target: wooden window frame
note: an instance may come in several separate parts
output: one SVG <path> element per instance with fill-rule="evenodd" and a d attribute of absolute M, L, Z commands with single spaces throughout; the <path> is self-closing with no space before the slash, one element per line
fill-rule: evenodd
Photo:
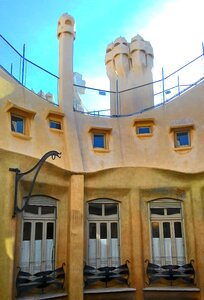
<path fill-rule="evenodd" d="M 55 267 L 56 251 L 56 231 L 57 209 L 57 201 L 51 198 L 42 196 L 33 196 L 30 200 L 31 203 L 28 205 L 37 207 L 37 213 L 33 214 L 29 212 L 24 211 L 23 213 L 21 233 L 21 243 L 23 243 L 23 231 L 25 222 L 31 224 L 30 240 L 29 257 L 29 261 L 33 262 L 34 254 L 34 248 L 36 228 L 35 225 L 37 223 L 42 223 L 42 239 L 41 260 L 40 271 L 44 271 L 48 269 L 46 269 L 46 262 L 47 254 L 45 250 L 46 248 L 46 237 L 47 231 L 46 231 L 48 222 L 53 224 L 53 251 L 54 249 L 52 264 L 53 264 L 52 269 L 56 268 Z M 42 214 L 42 208 L 44 207 L 54 207 L 54 213 Z M 35 265 L 29 264 L 29 270 L 27 270 L 28 266 L 25 267 L 27 272 L 33 273 Z M 20 264 L 22 263 L 20 258 Z M 20 256 L 21 258 L 21 253 Z"/>
<path fill-rule="evenodd" d="M 113 267 L 112 262 L 112 257 L 109 256 L 111 252 L 111 234 L 110 230 L 112 222 L 113 223 L 117 223 L 117 237 L 119 241 L 118 244 L 118 255 L 119 253 L 118 261 L 118 265 L 120 265 L 121 256 L 120 241 L 121 240 L 120 233 L 120 209 L 119 202 L 114 200 L 104 199 L 94 199 L 96 200 L 88 201 L 86 205 L 87 211 L 87 251 L 86 258 L 89 265 L 89 238 L 90 240 L 89 231 L 89 224 L 91 223 L 95 223 L 96 225 L 96 250 L 98 254 L 96 258 L 96 266 L 94 267 L 101 267 L 100 262 L 101 258 L 100 255 L 101 255 L 99 247 L 101 238 L 99 236 L 99 230 L 100 224 L 104 223 L 107 224 L 107 238 L 108 242 L 107 246 L 107 250 L 109 254 L 107 260 L 108 258 L 108 265 Z M 102 205 L 102 215 L 97 215 L 89 214 L 89 205 L 93 203 Z M 105 205 L 108 204 L 113 204 L 117 205 L 117 214 L 111 215 L 105 215 Z"/>
<path fill-rule="evenodd" d="M 159 223 L 160 228 L 165 222 L 169 222 L 171 225 L 170 229 L 172 234 L 173 227 L 172 229 L 172 227 L 175 222 L 180 222 L 181 224 L 183 242 L 183 246 L 184 260 L 183 264 L 185 264 L 187 260 L 186 254 L 187 254 L 186 246 L 185 231 L 184 222 L 183 205 L 181 201 L 180 200 L 160 199 L 162 200 L 150 201 L 149 206 L 149 226 L 151 241 L 151 251 L 152 263 L 156 263 L 153 259 L 153 242 L 152 229 L 151 225 L 154 221 L 155 222 Z M 175 236 L 171 236 L 172 244 L 172 258 L 174 264 L 178 264 L 176 260 L 180 257 L 176 255 L 176 249 L 175 245 L 176 241 L 176 237 Z M 160 249 L 162 256 L 161 254 L 160 261 L 161 259 L 160 265 L 165 264 L 164 258 L 163 255 L 165 250 L 164 249 L 164 237 L 160 235 Z M 164 215 L 156 215 L 151 213 L 151 208 L 160 208 L 164 209 Z M 171 215 L 167 215 L 167 209 L 170 208 L 180 208 L 180 213 L 178 214 Z M 160 233 L 161 235 L 161 230 Z"/>

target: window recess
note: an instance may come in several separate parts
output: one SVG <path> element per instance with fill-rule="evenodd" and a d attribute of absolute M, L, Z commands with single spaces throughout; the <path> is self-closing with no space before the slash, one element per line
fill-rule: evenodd
<path fill-rule="evenodd" d="M 119 203 L 108 199 L 98 199 L 87 203 L 87 256 L 86 260 L 88 265 L 98 268 L 107 266 L 111 267 L 120 265 L 120 251 L 119 216 Z"/>
<path fill-rule="evenodd" d="M 30 138 L 30 132 L 31 120 L 35 117 L 36 113 L 36 112 L 26 109 L 10 102 L 8 102 L 6 108 L 6 110 L 9 114 L 10 112 L 10 126 L 12 134 L 15 136 L 23 138 Z"/>
<path fill-rule="evenodd" d="M 150 226 L 151 238 L 152 258 L 152 262 L 156 264 L 161 265 L 176 264 L 181 265 L 186 263 L 186 256 L 184 227 L 183 222 L 182 205 L 180 201 L 164 199 L 162 200 L 151 201 L 149 208 L 150 210 Z"/>
<path fill-rule="evenodd" d="M 92 147 L 94 151 L 103 152 L 108 152 L 109 150 L 109 146 L 110 138 L 112 130 L 111 128 L 92 128 L 89 130 L 91 137 L 91 139 Z"/>
<path fill-rule="evenodd" d="M 138 119 L 134 121 L 134 125 L 137 137 L 151 137 L 153 135 L 154 123 L 155 125 L 154 119 Z"/>
<path fill-rule="evenodd" d="M 63 123 L 64 113 L 63 113 L 59 111 L 49 111 L 49 112 L 46 118 L 48 121 L 50 130 L 54 132 L 63 132 Z"/>
<path fill-rule="evenodd" d="M 178 126 L 172 127 L 171 126 L 170 131 L 173 135 L 174 149 L 177 150 L 184 150 L 191 149 L 192 147 L 192 132 L 194 128 L 194 127 L 191 123 L 190 125 L 184 126 Z"/>
<path fill-rule="evenodd" d="M 21 250 L 20 255 L 20 266 L 23 271 L 33 274 L 41 271 L 52 270 L 55 268 L 55 243 L 56 221 L 56 200 L 45 196 L 33 196 L 30 200 L 29 204 L 23 213 L 22 228 Z"/>

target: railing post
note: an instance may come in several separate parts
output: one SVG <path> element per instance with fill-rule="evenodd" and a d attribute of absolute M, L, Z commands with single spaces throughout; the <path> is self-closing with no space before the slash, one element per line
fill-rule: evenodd
<path fill-rule="evenodd" d="M 25 43 L 23 46 L 23 51 L 22 60 L 23 58 L 22 63 L 22 76 L 21 80 L 22 86 L 24 83 L 24 76 L 25 62 Z"/>
<path fill-rule="evenodd" d="M 177 77 L 178 87 L 178 93 L 180 97 L 180 87 L 179 76 Z"/>
<path fill-rule="evenodd" d="M 165 102 L 165 94 L 164 81 L 164 69 L 162 66 L 162 89 L 163 101 L 163 105 Z"/>
<path fill-rule="evenodd" d="M 119 113 L 119 101 L 118 86 L 118 78 L 116 81 L 116 114 L 118 117 Z"/>

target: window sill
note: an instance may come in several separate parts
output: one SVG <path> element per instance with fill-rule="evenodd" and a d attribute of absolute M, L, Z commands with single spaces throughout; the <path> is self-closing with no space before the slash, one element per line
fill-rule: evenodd
<path fill-rule="evenodd" d="M 84 294 L 97 294 L 114 293 L 130 292 L 134 292 L 137 290 L 134 288 L 105 288 L 99 289 L 100 288 L 96 289 L 86 289 L 84 290 Z"/>
<path fill-rule="evenodd" d="M 170 286 L 168 287 L 148 287 L 143 289 L 143 291 L 163 291 L 167 292 L 165 291 L 174 292 L 199 292 L 200 290 L 199 288 L 193 287 L 180 287 Z"/>
<path fill-rule="evenodd" d="M 102 153 L 106 153 L 110 152 L 110 150 L 105 148 L 93 148 L 94 153 L 95 152 Z"/>
<path fill-rule="evenodd" d="M 32 139 L 32 137 L 27 135 L 15 132 L 12 132 L 12 134 L 13 136 L 21 139 L 28 140 Z"/>
<path fill-rule="evenodd" d="M 148 133 L 144 134 L 137 134 L 135 135 L 139 138 L 142 138 L 145 137 L 143 138 L 147 137 L 151 137 L 154 135 L 152 133 L 146 134 Z"/>
<path fill-rule="evenodd" d="M 191 148 L 193 147 L 189 146 L 184 147 L 186 146 L 182 147 L 174 147 L 174 151 L 189 151 L 193 149 Z"/>
<path fill-rule="evenodd" d="M 49 128 L 51 132 L 52 131 L 53 132 L 62 134 L 64 131 L 60 129 Z"/>
<path fill-rule="evenodd" d="M 63 292 L 59 293 L 53 293 L 41 294 L 29 296 L 16 297 L 15 299 L 18 300 L 41 300 L 52 299 L 56 299 L 60 297 L 67 297 L 68 294 L 66 292 Z"/>

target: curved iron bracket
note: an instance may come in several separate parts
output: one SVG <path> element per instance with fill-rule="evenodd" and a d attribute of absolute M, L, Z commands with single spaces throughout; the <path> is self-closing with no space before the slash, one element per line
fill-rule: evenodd
<path fill-rule="evenodd" d="M 15 172 L 16 175 L 15 180 L 14 201 L 14 205 L 13 216 L 14 218 L 17 213 L 20 213 L 24 211 L 28 204 L 36 181 L 36 179 L 41 168 L 45 161 L 50 157 L 54 160 L 56 157 L 61 158 L 61 153 L 58 152 L 53 150 L 46 153 L 45 153 L 35 166 L 29 170 L 25 172 L 20 173 L 22 172 L 17 168 L 9 168 L 9 171 L 14 172 Z M 35 173 L 30 186 L 29 190 L 28 195 L 24 204 L 21 209 L 18 206 L 18 188 L 19 182 L 23 176 L 24 176 L 32 172 L 35 171 Z"/>

